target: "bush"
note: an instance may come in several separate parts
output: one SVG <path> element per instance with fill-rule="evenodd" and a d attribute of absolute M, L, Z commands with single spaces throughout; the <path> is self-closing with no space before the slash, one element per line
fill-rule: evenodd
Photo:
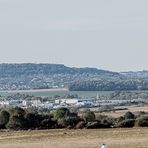
<path fill-rule="evenodd" d="M 125 128 L 135 127 L 134 126 L 135 124 L 135 120 L 133 119 L 126 119 L 122 121 L 117 123 L 116 127 Z"/>
<path fill-rule="evenodd" d="M 127 119 L 135 119 L 135 115 L 131 112 L 129 111 L 125 113 L 124 118 Z"/>
<path fill-rule="evenodd" d="M 87 124 L 87 122 L 91 122 L 95 121 L 96 117 L 94 113 L 95 112 L 89 111 L 87 111 L 82 114 L 82 118 Z"/>
<path fill-rule="evenodd" d="M 19 116 L 17 117 L 24 116 L 26 114 L 25 110 L 19 107 L 17 107 L 9 109 L 9 110 L 10 115 Z"/>
<path fill-rule="evenodd" d="M 112 122 L 108 121 L 110 120 L 104 119 L 100 121 L 89 122 L 86 124 L 86 128 L 90 129 L 103 128 L 111 128 L 112 124 Z"/>
<path fill-rule="evenodd" d="M 96 122 L 89 122 L 86 124 L 86 128 L 89 129 L 91 129 L 102 128 L 102 124 L 98 121 L 94 121 Z"/>
<path fill-rule="evenodd" d="M 10 115 L 9 121 L 6 126 L 6 128 L 11 129 L 18 130 L 22 129 L 26 129 L 26 123 L 27 123 L 25 118 L 24 117 L 25 113 L 26 114 L 25 110 L 21 109 L 23 108 L 16 107 L 15 108 L 11 108 L 9 111 Z"/>
<path fill-rule="evenodd" d="M 54 119 L 58 120 L 59 119 L 64 117 L 69 116 L 70 112 L 67 108 L 60 108 L 58 109 L 53 113 Z"/>
<path fill-rule="evenodd" d="M 44 129 L 52 129 L 57 127 L 57 126 L 56 122 L 48 118 L 49 119 L 45 119 L 41 121 L 41 128 Z"/>
<path fill-rule="evenodd" d="M 138 117 L 140 117 L 146 115 L 147 113 L 143 111 L 140 111 L 137 116 Z"/>
<path fill-rule="evenodd" d="M 6 124 L 9 122 L 9 118 L 10 114 L 6 111 L 1 111 L 0 114 L 0 128 L 2 129 L 6 128 Z"/>
<path fill-rule="evenodd" d="M 9 121 L 6 126 L 8 129 L 20 130 L 21 129 L 26 129 L 26 121 L 22 116 L 20 117 L 13 115 L 15 116 L 11 116 Z"/>
<path fill-rule="evenodd" d="M 65 127 L 68 128 L 66 127 L 72 128 L 76 126 L 76 125 L 79 121 L 79 117 L 66 116 L 68 117 L 58 119 L 58 125 L 61 127 Z"/>
<path fill-rule="evenodd" d="M 96 120 L 101 122 L 103 128 L 107 128 L 112 127 L 115 123 L 115 119 L 111 117 L 105 116 L 107 115 L 100 115 L 102 114 L 96 116 Z"/>
<path fill-rule="evenodd" d="M 123 116 L 119 116 L 121 117 L 116 118 L 116 122 L 118 123 L 124 121 L 125 119 Z"/>
<path fill-rule="evenodd" d="M 148 116 L 142 116 L 140 117 L 139 117 L 136 119 L 135 126 L 142 127 L 148 127 Z"/>

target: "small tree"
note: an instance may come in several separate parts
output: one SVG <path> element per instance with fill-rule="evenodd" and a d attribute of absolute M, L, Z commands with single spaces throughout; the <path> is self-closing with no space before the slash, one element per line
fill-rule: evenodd
<path fill-rule="evenodd" d="M 6 126 L 8 129 L 20 130 L 21 129 L 26 129 L 26 121 L 22 116 L 20 117 L 13 115 L 15 116 L 11 116 L 9 121 Z"/>
<path fill-rule="evenodd" d="M 17 108 L 13 108 L 9 110 L 10 114 L 9 122 L 7 123 L 6 128 L 11 129 L 17 130 L 21 129 L 25 129 L 26 127 L 26 119 L 24 117 L 26 113 L 25 110 L 21 109 L 23 108 L 15 107 Z"/>
<path fill-rule="evenodd" d="M 6 128 L 6 124 L 8 123 L 10 114 L 6 111 L 1 111 L 0 114 L 0 128 L 2 129 Z"/>
<path fill-rule="evenodd" d="M 124 118 L 127 119 L 135 119 L 135 115 L 131 112 L 129 111 L 125 113 Z"/>
<path fill-rule="evenodd" d="M 58 120 L 59 119 L 63 118 L 70 115 L 70 111 L 66 108 L 60 108 L 58 109 L 53 113 L 54 119 Z"/>

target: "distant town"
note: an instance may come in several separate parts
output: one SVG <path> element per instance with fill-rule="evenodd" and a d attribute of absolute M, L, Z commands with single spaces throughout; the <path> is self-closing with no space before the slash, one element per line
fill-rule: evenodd
<path fill-rule="evenodd" d="M 18 107 L 26 109 L 31 108 L 35 110 L 42 111 L 49 111 L 60 108 L 64 107 L 65 108 L 71 108 L 79 110 L 87 108 L 89 108 L 94 111 L 97 112 L 114 110 L 114 107 L 137 105 L 144 105 L 148 104 L 148 92 L 113 92 L 108 95 L 98 95 L 95 97 L 80 97 L 77 95 L 71 95 L 61 96 L 57 95 L 48 97 L 39 97 L 31 95 L 25 94 L 15 93 L 17 94 L 6 96 L 0 96 L 0 107 L 3 108 Z"/>

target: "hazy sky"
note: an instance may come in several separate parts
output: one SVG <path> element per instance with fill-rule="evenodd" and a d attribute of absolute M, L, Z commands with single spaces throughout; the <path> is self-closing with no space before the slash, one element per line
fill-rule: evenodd
<path fill-rule="evenodd" d="M 83 67 L 94 67 L 116 71 L 139 70 L 148 69 L 148 0 L 0 0 L 0 63 L 21 63 L 25 62 L 42 63 L 61 63 L 68 66 Z"/>

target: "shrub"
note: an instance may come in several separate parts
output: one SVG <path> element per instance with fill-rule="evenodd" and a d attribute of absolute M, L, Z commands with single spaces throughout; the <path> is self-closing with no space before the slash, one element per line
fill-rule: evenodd
<path fill-rule="evenodd" d="M 112 127 L 115 123 L 115 119 L 111 117 L 109 117 L 105 115 L 97 115 L 96 118 L 96 120 L 101 122 L 103 128 L 107 128 Z"/>
<path fill-rule="evenodd" d="M 121 116 L 117 118 L 116 119 L 117 124 L 118 123 L 123 121 L 124 120 L 126 119 L 122 116 Z"/>
<path fill-rule="evenodd" d="M 135 115 L 131 112 L 129 111 L 125 113 L 124 118 L 127 119 L 135 119 Z"/>
<path fill-rule="evenodd" d="M 69 116 L 70 112 L 67 108 L 60 108 L 58 109 L 53 113 L 54 119 L 58 120 L 59 119 L 64 117 Z"/>
<path fill-rule="evenodd" d="M 10 115 L 19 116 L 17 117 L 24 116 L 26 114 L 25 110 L 19 107 L 17 107 L 9 109 L 9 110 Z"/>
<path fill-rule="evenodd" d="M 76 125 L 79 121 L 79 117 L 75 116 L 76 117 L 68 116 L 64 118 L 59 118 L 58 121 L 58 125 L 61 127 L 68 127 L 72 128 L 76 126 Z"/>
<path fill-rule="evenodd" d="M 16 107 L 14 108 L 9 109 L 10 116 L 9 121 L 6 126 L 6 128 L 11 129 L 17 130 L 22 129 L 26 129 L 26 123 L 27 123 L 25 118 L 24 117 L 26 113 L 25 110 L 21 109 L 23 108 Z"/>
<path fill-rule="evenodd" d="M 148 127 L 148 116 L 142 116 L 140 117 L 139 117 L 136 119 L 135 126 L 142 127 Z"/>
<path fill-rule="evenodd" d="M 98 121 L 94 121 L 96 122 L 89 122 L 86 124 L 86 128 L 89 129 L 91 129 L 102 128 L 102 124 Z"/>
<path fill-rule="evenodd" d="M 116 127 L 125 128 L 135 127 L 134 126 L 135 124 L 135 120 L 133 119 L 126 119 L 122 121 L 117 123 Z"/>
<path fill-rule="evenodd" d="M 82 114 L 82 119 L 86 122 L 91 122 L 95 121 L 96 117 L 94 113 L 95 112 L 89 111 L 87 111 Z"/>
<path fill-rule="evenodd" d="M 140 117 L 146 115 L 147 113 L 143 111 L 140 111 L 137 116 L 138 117 Z"/>
<path fill-rule="evenodd" d="M 43 119 L 41 122 L 41 128 L 44 129 L 52 129 L 56 127 L 57 126 L 55 121 L 52 120 L 48 118 L 49 119 Z"/>
<path fill-rule="evenodd" d="M 10 118 L 10 119 L 6 126 L 8 129 L 20 130 L 21 129 L 26 129 L 26 121 L 22 116 L 20 117 L 14 115 L 13 117 L 13 114 Z"/>
<path fill-rule="evenodd" d="M 38 120 L 37 116 L 38 117 L 36 113 L 26 113 L 25 118 L 27 123 L 26 124 L 27 128 L 30 129 L 34 129 L 38 127 L 39 125 Z"/>
<path fill-rule="evenodd" d="M 1 111 L 0 114 L 0 128 L 2 129 L 6 128 L 6 124 L 8 123 L 10 114 L 6 111 Z"/>

